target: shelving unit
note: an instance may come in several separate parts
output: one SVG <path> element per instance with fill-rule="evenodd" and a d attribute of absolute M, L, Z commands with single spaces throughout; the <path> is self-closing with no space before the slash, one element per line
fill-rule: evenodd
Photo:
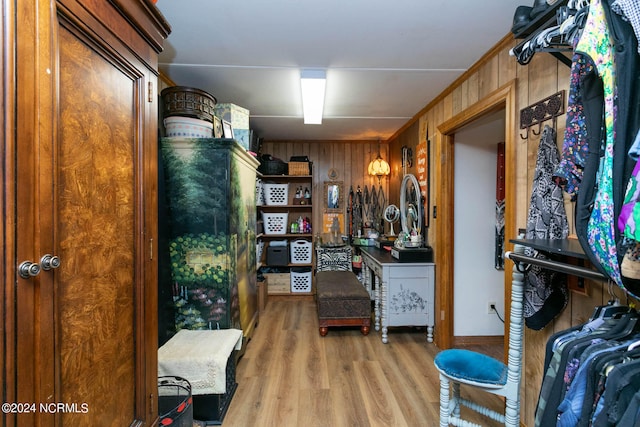
<path fill-rule="evenodd" d="M 296 199 L 295 195 L 298 188 L 307 189 L 311 192 L 313 187 L 313 180 L 312 175 L 264 175 L 258 174 L 263 184 L 288 184 L 286 200 L 283 204 L 268 204 L 264 203 L 257 206 L 259 230 L 257 237 L 258 242 L 264 242 L 264 247 L 258 265 L 268 279 L 268 295 L 313 295 L 312 273 L 314 269 L 313 242 L 313 228 L 320 225 L 311 223 L 311 232 L 291 233 L 291 224 L 299 218 L 313 220 L 313 210 L 312 197 Z M 309 254 L 310 262 L 297 262 L 291 259 L 291 244 L 297 240 L 304 240 L 310 243 L 309 248 Z M 287 263 L 281 259 L 276 262 L 268 263 L 269 246 L 275 241 L 287 241 Z M 282 233 L 278 223 L 275 227 L 271 224 L 264 221 L 265 215 L 275 217 L 279 220 L 278 214 L 287 214 L 286 229 Z M 298 268 L 309 269 L 308 286 L 303 282 L 308 278 L 305 272 L 302 285 L 298 282 L 294 284 L 291 280 L 292 270 L 294 275 L 303 274 L 296 272 Z M 280 273 L 268 272 L 276 268 Z M 288 277 L 290 286 L 285 286 Z M 297 275 L 294 279 L 300 279 Z"/>

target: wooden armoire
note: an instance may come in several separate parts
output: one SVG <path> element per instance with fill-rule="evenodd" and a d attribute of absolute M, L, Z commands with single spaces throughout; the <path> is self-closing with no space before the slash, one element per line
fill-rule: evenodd
<path fill-rule="evenodd" d="M 0 269 L 3 279 L 1 313 L 2 402 L 24 404 L 3 407 L 3 426 L 146 426 L 157 422 L 157 114 L 158 107 L 157 58 L 170 27 L 151 0 L 3 0 L 1 93 L 3 101 L 0 131 L 3 167 L 2 177 Z"/>

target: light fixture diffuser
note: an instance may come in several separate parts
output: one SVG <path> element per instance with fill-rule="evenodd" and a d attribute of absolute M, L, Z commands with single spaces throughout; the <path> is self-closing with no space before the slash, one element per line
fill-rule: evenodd
<path fill-rule="evenodd" d="M 386 161 L 382 159 L 380 152 L 380 141 L 378 141 L 378 153 L 376 159 L 370 162 L 368 167 L 368 171 L 369 175 L 376 176 L 380 182 L 382 177 L 390 174 L 390 166 Z"/>
<path fill-rule="evenodd" d="M 321 124 L 322 121 L 326 82 L 326 74 L 325 70 L 317 69 L 307 69 L 301 71 L 301 88 L 304 120 L 304 124 Z"/>

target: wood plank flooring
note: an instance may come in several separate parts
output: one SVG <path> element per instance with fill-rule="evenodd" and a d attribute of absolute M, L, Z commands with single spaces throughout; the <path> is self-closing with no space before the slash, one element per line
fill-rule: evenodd
<path fill-rule="evenodd" d="M 266 310 L 261 313 L 258 327 L 237 367 L 236 378 L 238 386 L 223 423 L 225 427 L 267 426 L 288 427 L 355 427 L 380 426 L 389 427 L 438 426 L 439 386 L 438 374 L 433 365 L 433 358 L 439 350 L 433 343 L 427 343 L 424 328 L 390 328 L 388 345 L 381 342 L 379 333 L 372 328 L 368 336 L 361 335 L 359 328 L 331 328 L 326 338 L 319 335 L 315 303 L 312 297 L 270 297 Z M 482 403 L 498 411 L 502 406 L 502 400 L 495 396 L 477 391 L 482 394 Z M 499 424 L 478 414 L 473 420 L 481 425 L 494 426 Z"/>

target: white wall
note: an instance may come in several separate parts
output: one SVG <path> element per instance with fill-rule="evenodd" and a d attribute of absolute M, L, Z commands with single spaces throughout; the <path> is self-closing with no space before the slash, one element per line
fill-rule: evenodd
<path fill-rule="evenodd" d="M 496 189 L 497 143 L 504 141 L 504 111 L 475 121 L 456 132 L 455 137 L 454 258 L 454 336 L 477 336 L 504 335 L 504 325 L 495 314 L 488 314 L 488 302 L 496 302 L 498 312 L 504 320 L 504 279 L 503 272 L 495 269 L 495 211 Z"/>

